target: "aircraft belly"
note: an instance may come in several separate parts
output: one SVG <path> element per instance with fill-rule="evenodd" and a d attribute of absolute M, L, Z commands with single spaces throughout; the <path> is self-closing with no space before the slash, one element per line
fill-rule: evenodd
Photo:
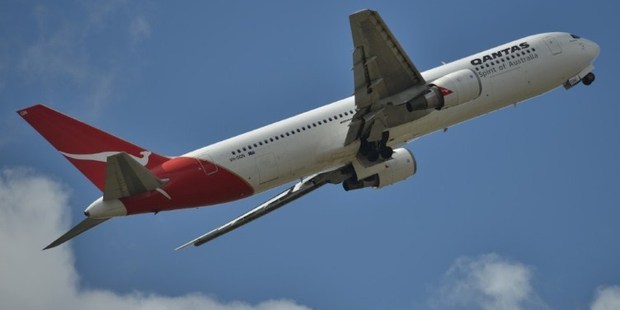
<path fill-rule="evenodd" d="M 342 126 L 343 130 L 339 130 L 336 126 L 329 126 L 303 140 L 297 141 L 291 146 L 284 148 L 279 148 L 277 161 L 277 165 L 287 167 L 285 171 L 278 170 L 278 177 L 266 182 L 257 184 L 255 187 L 256 192 L 264 191 L 316 173 L 339 167 L 350 162 L 357 152 L 359 146 L 358 142 L 345 146 L 343 144 L 346 127 Z M 261 171 L 262 167 L 258 167 L 257 171 Z"/>
<path fill-rule="evenodd" d="M 255 158 L 255 163 L 257 168 L 258 174 L 258 183 L 263 184 L 274 181 L 279 178 L 281 173 L 279 168 L 279 164 L 274 154 L 272 152 L 260 155 Z"/>

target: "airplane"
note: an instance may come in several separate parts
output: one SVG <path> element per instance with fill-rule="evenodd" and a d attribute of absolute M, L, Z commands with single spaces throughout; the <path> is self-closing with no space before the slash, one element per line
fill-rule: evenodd
<path fill-rule="evenodd" d="M 531 35 L 425 71 L 419 72 L 378 13 L 371 10 L 362 10 L 349 16 L 353 42 L 353 71 L 354 95 L 349 97 L 243 134 L 173 157 L 161 155 L 116 137 L 40 104 L 16 112 L 22 117 L 95 185 L 103 194 L 85 209 L 86 218 L 43 249 L 53 248 L 114 217 L 213 205 L 242 199 L 297 180 L 292 186 L 255 208 L 225 224 L 178 247 L 199 246 L 271 212 L 327 184 L 341 184 L 346 191 L 364 188 L 381 188 L 404 180 L 416 173 L 417 164 L 413 154 L 404 147 L 408 142 L 434 132 L 542 94 L 562 86 L 567 90 L 580 83 L 590 85 L 595 79 L 593 63 L 601 51 L 596 43 L 570 33 L 554 32 Z"/>

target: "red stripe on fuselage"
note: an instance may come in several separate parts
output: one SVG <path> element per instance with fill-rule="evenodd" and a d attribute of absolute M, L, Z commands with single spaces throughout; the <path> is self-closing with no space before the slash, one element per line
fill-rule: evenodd
<path fill-rule="evenodd" d="M 210 162 L 188 157 L 176 157 L 151 170 L 155 175 L 162 179 L 168 179 L 167 183 L 160 189 L 170 196 L 169 200 L 163 193 L 155 191 L 121 199 L 127 209 L 127 214 L 147 213 L 217 204 L 236 200 L 250 196 L 254 193 L 253 189 L 243 178 L 228 170 Z"/>

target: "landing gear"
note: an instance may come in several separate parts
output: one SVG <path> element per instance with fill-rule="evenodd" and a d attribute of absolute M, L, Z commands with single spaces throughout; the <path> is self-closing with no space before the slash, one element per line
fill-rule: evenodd
<path fill-rule="evenodd" d="M 360 148 L 359 153 L 363 156 L 369 161 L 372 162 L 376 162 L 379 158 L 380 154 L 381 156 L 380 148 L 378 147 L 376 142 L 368 142 L 364 140 L 363 140 Z"/>
<path fill-rule="evenodd" d="M 394 152 L 392 148 L 386 145 L 389 135 L 387 132 L 385 132 L 381 141 L 375 142 L 369 142 L 363 139 L 362 141 L 359 152 L 362 155 L 370 162 L 374 163 L 380 159 L 386 160 L 392 157 L 393 152 Z"/>
<path fill-rule="evenodd" d="M 372 162 L 376 162 L 378 160 L 379 156 L 379 152 L 377 150 L 373 149 L 371 150 L 370 150 L 366 156 L 369 161 Z"/>
<path fill-rule="evenodd" d="M 393 151 L 392 147 L 384 146 L 382 147 L 377 148 L 379 149 L 370 149 L 365 155 L 369 162 L 373 162 L 373 163 L 379 160 L 379 158 L 386 160 L 392 157 Z"/>
<path fill-rule="evenodd" d="M 595 79 L 595 75 L 591 72 L 582 78 L 582 83 L 587 86 L 591 84 Z"/>
<path fill-rule="evenodd" d="M 393 153 L 393 149 L 392 148 L 387 146 L 382 146 L 384 147 L 380 148 L 380 151 L 379 151 L 382 158 L 387 159 L 391 158 L 391 157 Z"/>

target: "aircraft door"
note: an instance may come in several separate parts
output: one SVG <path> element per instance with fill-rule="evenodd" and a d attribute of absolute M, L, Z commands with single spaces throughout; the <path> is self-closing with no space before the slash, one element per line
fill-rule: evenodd
<path fill-rule="evenodd" d="M 545 42 L 550 51 L 551 51 L 552 55 L 556 55 L 561 53 L 562 51 L 560 44 L 557 39 L 551 36 L 545 38 Z"/>
<path fill-rule="evenodd" d="M 209 155 L 205 154 L 206 160 L 202 160 L 196 159 L 198 162 L 201 168 L 206 175 L 210 175 L 215 174 L 218 170 L 218 169 L 217 165 L 215 165 L 213 160 Z"/>

